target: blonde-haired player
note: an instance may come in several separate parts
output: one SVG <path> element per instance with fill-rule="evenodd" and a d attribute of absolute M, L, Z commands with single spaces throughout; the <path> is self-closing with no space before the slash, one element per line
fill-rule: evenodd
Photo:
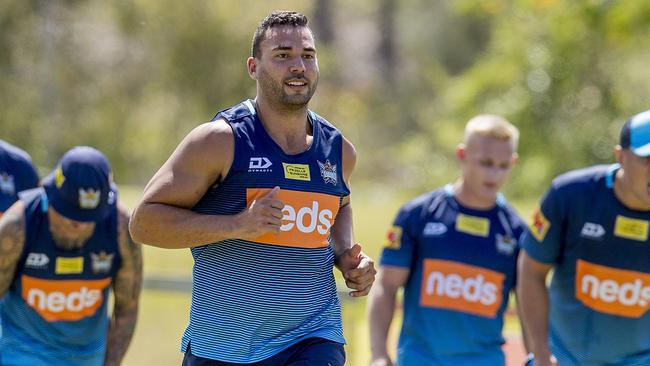
<path fill-rule="evenodd" d="M 466 125 L 464 142 L 458 145 L 455 153 L 461 169 L 460 178 L 455 182 L 420 196 L 405 204 L 398 213 L 391 229 L 381 259 L 381 271 L 370 296 L 369 313 L 372 357 L 371 365 L 392 365 L 386 345 L 387 334 L 395 310 L 397 289 L 404 287 L 404 319 L 398 347 L 396 365 L 504 365 L 502 327 L 509 294 L 514 289 L 517 257 L 519 252 L 518 239 L 524 229 L 523 222 L 499 192 L 517 159 L 518 130 L 504 118 L 493 115 L 480 115 L 471 119 Z"/>

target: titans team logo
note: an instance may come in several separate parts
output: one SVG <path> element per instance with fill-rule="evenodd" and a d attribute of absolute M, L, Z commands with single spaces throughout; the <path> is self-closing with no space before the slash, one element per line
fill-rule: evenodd
<path fill-rule="evenodd" d="M 328 160 L 324 163 L 317 161 L 320 169 L 321 176 L 326 184 L 329 183 L 335 185 L 337 184 L 337 167 L 329 162 Z"/>
<path fill-rule="evenodd" d="M 86 209 L 95 209 L 99 204 L 101 194 L 101 190 L 95 190 L 90 188 L 87 190 L 80 188 L 78 192 L 79 196 L 79 204 L 81 208 Z"/>
<path fill-rule="evenodd" d="M 498 252 L 505 255 L 512 255 L 517 245 L 517 241 L 509 235 L 504 235 L 496 234 L 496 247 Z"/>
<path fill-rule="evenodd" d="M 104 250 L 99 253 L 91 253 L 91 259 L 92 269 L 93 273 L 108 273 L 111 269 L 113 260 L 115 253 L 107 254 Z"/>

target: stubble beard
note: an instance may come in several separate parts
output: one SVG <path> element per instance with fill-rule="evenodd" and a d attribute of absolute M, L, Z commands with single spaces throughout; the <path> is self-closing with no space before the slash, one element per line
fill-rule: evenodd
<path fill-rule="evenodd" d="M 64 250 L 69 250 L 78 249 L 84 246 L 86 239 L 73 239 L 65 237 L 56 233 L 52 232 L 51 234 L 54 242 L 57 247 Z"/>
<path fill-rule="evenodd" d="M 310 80 L 303 76 L 299 75 L 295 75 L 284 79 L 279 83 L 272 79 L 270 75 L 262 70 L 258 81 L 260 83 L 261 89 L 270 102 L 280 109 L 293 112 L 307 108 L 310 101 L 316 90 L 318 82 L 318 75 L 314 81 Z M 307 87 L 309 91 L 305 94 L 289 94 L 284 91 L 284 81 L 293 78 L 302 78 L 308 80 Z"/>

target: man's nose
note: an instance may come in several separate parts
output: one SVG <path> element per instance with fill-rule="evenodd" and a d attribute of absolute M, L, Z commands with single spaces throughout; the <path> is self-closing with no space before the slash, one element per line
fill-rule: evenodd
<path fill-rule="evenodd" d="M 301 56 L 297 56 L 299 57 L 294 57 L 290 66 L 290 71 L 294 73 L 303 73 L 305 70 L 305 66 L 304 61 Z"/>

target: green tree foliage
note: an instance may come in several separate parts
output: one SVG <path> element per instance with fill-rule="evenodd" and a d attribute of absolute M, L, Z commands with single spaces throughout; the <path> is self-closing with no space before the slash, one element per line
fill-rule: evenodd
<path fill-rule="evenodd" d="M 645 1 L 461 0 L 328 1 L 322 4 L 295 0 L 265 2 L 242 0 L 180 2 L 151 0 L 103 2 L 41 0 L 25 1 L 11 0 L 0 3 L 0 137 L 27 149 L 39 165 L 49 169 L 59 155 L 73 145 L 91 144 L 106 152 L 114 165 L 118 182 L 144 183 L 190 129 L 210 118 L 217 111 L 255 94 L 254 83 L 245 72 L 245 59 L 249 55 L 251 36 L 259 20 L 272 9 L 296 9 L 313 16 L 314 28 L 327 32 L 318 46 L 322 80 L 312 107 L 342 129 L 356 145 L 360 157 L 354 181 L 416 192 L 453 180 L 457 176 L 454 149 L 462 137 L 463 124 L 476 113 L 497 113 L 511 120 L 521 129 L 520 162 L 507 189 L 516 198 L 537 197 L 556 174 L 575 167 L 612 161 L 619 128 L 626 117 L 649 107 L 650 75 L 646 70 L 650 55 L 650 3 Z"/>

